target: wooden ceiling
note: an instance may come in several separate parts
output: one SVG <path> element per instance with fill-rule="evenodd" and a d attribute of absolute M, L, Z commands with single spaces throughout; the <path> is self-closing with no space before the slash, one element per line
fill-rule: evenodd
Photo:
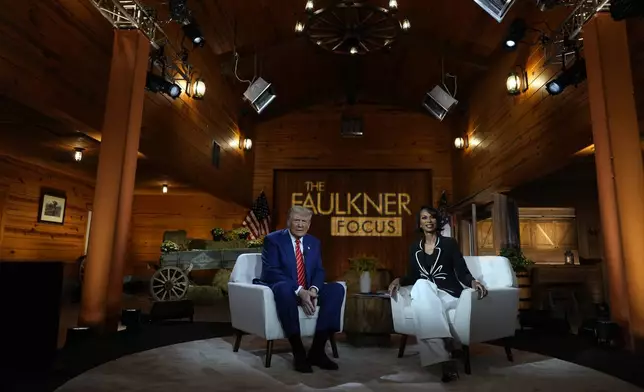
<path fill-rule="evenodd" d="M 527 12 L 526 1 L 516 4 L 502 23 L 498 23 L 481 9 L 473 0 L 399 0 L 398 18 L 409 18 L 412 26 L 409 33 L 401 37 L 391 50 L 363 56 L 352 57 L 332 54 L 319 49 L 304 37 L 298 37 L 294 32 L 295 23 L 306 19 L 304 11 L 305 0 L 280 0 L 278 7 L 275 1 L 203 0 L 189 0 L 188 4 L 202 29 L 209 47 L 219 56 L 223 72 L 234 81 L 234 51 L 240 54 L 238 74 L 242 80 L 252 78 L 255 73 L 255 56 L 258 64 L 258 74 L 274 85 L 278 98 L 260 119 L 281 114 L 287 111 L 331 100 L 344 101 L 348 90 L 355 89 L 358 102 L 392 104 L 398 106 L 419 109 L 423 94 L 441 81 L 441 59 L 444 58 L 444 70 L 458 77 L 457 99 L 463 102 L 469 88 L 476 78 L 487 70 L 498 52 L 509 25 L 514 18 Z M 385 7 L 387 0 L 370 0 Z M 246 86 L 242 83 L 237 83 L 241 95 Z M 317 1 L 316 6 L 323 5 L 329 1 Z M 448 79 L 448 87 L 453 88 Z"/>

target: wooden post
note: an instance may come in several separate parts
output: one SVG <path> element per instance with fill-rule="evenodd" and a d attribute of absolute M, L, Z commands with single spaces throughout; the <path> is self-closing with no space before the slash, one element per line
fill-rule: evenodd
<path fill-rule="evenodd" d="M 478 244 L 477 221 L 477 217 L 476 215 L 477 211 L 477 207 L 475 203 L 472 203 L 471 208 L 472 220 L 470 241 L 471 239 L 471 256 L 478 256 Z"/>
<path fill-rule="evenodd" d="M 493 224 L 493 237 L 495 253 L 498 254 L 502 247 L 507 246 L 508 238 L 508 200 L 507 196 L 496 192 L 493 196 L 492 222 Z"/>
<path fill-rule="evenodd" d="M 113 53 L 107 97 L 97 175 L 86 270 L 84 280 L 79 321 L 80 325 L 94 327 L 101 330 L 106 327 L 107 306 L 120 308 L 123 268 L 129 225 L 138 147 L 143 111 L 144 91 L 150 45 L 148 40 L 139 30 L 116 30 L 113 47 Z M 115 325 L 110 325 L 112 330 Z"/>
<path fill-rule="evenodd" d="M 642 236 L 644 229 L 644 167 L 642 156 L 627 33 L 625 22 L 615 22 L 608 14 L 598 14 L 584 28 L 584 53 L 586 58 L 593 136 L 595 146 L 600 208 L 603 227 L 604 250 L 609 279 L 609 288 L 612 317 L 623 326 L 627 326 L 630 333 L 629 341 L 631 348 L 644 351 L 644 300 L 642 278 L 644 274 L 644 243 Z"/>

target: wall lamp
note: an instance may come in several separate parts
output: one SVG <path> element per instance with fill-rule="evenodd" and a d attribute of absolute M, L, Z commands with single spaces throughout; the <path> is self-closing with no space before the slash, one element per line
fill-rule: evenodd
<path fill-rule="evenodd" d="M 167 194 L 168 192 L 168 186 L 167 184 L 163 184 L 162 187 L 162 192 L 163 194 Z"/>
<path fill-rule="evenodd" d="M 82 160 L 84 148 L 81 148 L 79 147 L 74 149 L 74 158 L 76 162 L 80 162 Z"/>
<path fill-rule="evenodd" d="M 467 135 L 466 135 L 462 137 L 458 137 L 454 139 L 454 146 L 455 148 L 460 150 L 461 149 L 467 148 L 469 145 L 469 143 Z"/>
<path fill-rule="evenodd" d="M 524 68 L 520 66 L 516 66 L 514 71 L 509 74 L 506 80 L 506 87 L 508 94 L 513 95 L 518 95 L 527 91 L 529 86 L 527 73 Z"/>
<path fill-rule="evenodd" d="M 252 140 L 249 138 L 240 138 L 239 147 L 239 148 L 247 151 L 252 149 Z"/>

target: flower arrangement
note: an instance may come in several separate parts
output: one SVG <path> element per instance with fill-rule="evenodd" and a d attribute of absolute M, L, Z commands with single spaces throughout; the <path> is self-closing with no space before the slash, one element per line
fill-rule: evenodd
<path fill-rule="evenodd" d="M 172 241 L 168 240 L 167 240 L 162 243 L 161 248 L 161 252 L 165 254 L 179 251 L 180 249 L 179 245 Z"/>
<path fill-rule="evenodd" d="M 223 240 L 225 234 L 225 230 L 222 228 L 216 227 L 218 228 L 214 228 L 211 230 L 211 234 L 212 236 L 214 241 L 219 241 Z"/>
<path fill-rule="evenodd" d="M 264 241 L 264 237 L 262 237 L 255 239 L 251 239 L 247 241 L 247 246 L 250 248 L 258 248 L 263 246 Z"/>
<path fill-rule="evenodd" d="M 241 228 L 235 229 L 233 230 L 239 239 L 246 240 L 248 239 L 250 235 L 250 231 L 248 228 L 244 227 L 239 227 Z"/>

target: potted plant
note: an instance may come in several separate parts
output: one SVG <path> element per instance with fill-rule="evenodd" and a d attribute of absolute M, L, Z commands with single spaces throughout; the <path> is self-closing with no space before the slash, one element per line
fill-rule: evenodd
<path fill-rule="evenodd" d="M 360 293 L 367 293 L 371 292 L 371 273 L 377 270 L 378 264 L 378 259 L 374 256 L 360 255 L 353 258 L 350 258 L 349 261 L 351 269 L 355 271 L 359 275 L 360 289 Z"/>
<path fill-rule="evenodd" d="M 223 228 L 216 227 L 218 228 L 213 228 L 211 231 L 211 236 L 212 234 L 213 241 L 222 241 L 224 237 L 225 231 Z"/>
<path fill-rule="evenodd" d="M 528 270 L 528 267 L 534 264 L 533 260 L 528 259 L 519 248 L 510 247 L 508 248 L 501 248 L 499 255 L 507 258 L 510 262 L 515 273 L 527 274 Z"/>
<path fill-rule="evenodd" d="M 240 227 L 240 228 L 234 230 L 239 240 L 247 240 L 250 236 L 250 231 L 248 228 L 244 227 Z"/>
<path fill-rule="evenodd" d="M 167 240 L 162 243 L 162 244 L 160 249 L 163 254 L 180 251 L 181 250 L 179 246 L 179 245 L 172 241 L 168 240 Z"/>

